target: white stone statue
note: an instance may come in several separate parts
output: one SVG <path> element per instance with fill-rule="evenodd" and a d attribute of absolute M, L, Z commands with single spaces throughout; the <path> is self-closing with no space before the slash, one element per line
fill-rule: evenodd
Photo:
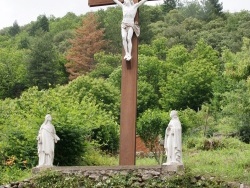
<path fill-rule="evenodd" d="M 41 126 L 37 137 L 38 143 L 38 150 L 39 162 L 38 167 L 47 166 L 53 166 L 54 154 L 55 143 L 60 139 L 56 134 L 55 128 L 54 127 L 51 122 L 52 120 L 52 118 L 50 114 L 48 114 L 45 116 L 45 120 Z"/>
<path fill-rule="evenodd" d="M 178 115 L 177 111 L 173 110 L 170 114 L 171 119 L 166 130 L 165 134 L 164 147 L 166 152 L 167 158 L 167 162 L 162 164 L 165 165 L 183 165 L 182 158 L 182 132 L 181 123 L 178 117 Z"/>
<path fill-rule="evenodd" d="M 145 3 L 148 0 L 142 0 L 137 3 L 134 3 L 133 0 L 124 0 L 124 3 L 122 3 L 118 0 L 112 0 L 121 7 L 122 7 L 123 15 L 123 19 L 121 25 L 121 32 L 123 45 L 125 52 L 124 60 L 130 61 L 132 57 L 131 53 L 132 51 L 132 38 L 134 31 L 137 37 L 140 35 L 140 28 L 137 22 L 136 24 L 134 20 L 137 12 L 138 7 Z"/>

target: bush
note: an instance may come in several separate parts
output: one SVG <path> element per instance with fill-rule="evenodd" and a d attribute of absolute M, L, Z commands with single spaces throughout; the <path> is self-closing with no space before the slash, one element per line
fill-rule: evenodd
<path fill-rule="evenodd" d="M 36 87 L 30 88 L 17 99 L 7 99 L 0 102 L 1 111 L 0 116 L 0 148 L 1 150 L 0 157 L 4 162 L 13 156 L 15 159 L 13 164 L 20 168 L 26 167 L 31 167 L 37 165 L 38 156 L 37 153 L 37 143 L 36 139 L 39 128 L 44 120 L 44 116 L 49 112 L 53 119 L 52 124 L 54 125 L 58 135 L 62 139 L 56 144 L 55 151 L 55 159 L 54 164 L 65 165 L 76 165 L 81 163 L 81 158 L 86 149 L 85 145 L 91 135 L 93 130 L 105 126 L 103 133 L 98 136 L 102 142 L 103 146 L 108 146 L 110 150 L 116 150 L 117 144 L 116 140 L 117 136 L 110 136 L 115 132 L 114 127 L 118 127 L 115 116 L 110 109 L 112 109 L 117 113 L 116 107 L 118 102 L 114 89 L 110 89 L 111 86 L 103 81 L 99 80 L 84 78 L 79 79 L 66 86 L 57 86 L 56 88 L 39 91 Z M 103 89 L 98 86 L 104 83 Z M 102 90 L 101 94 L 97 91 Z"/>
<path fill-rule="evenodd" d="M 168 122 L 170 118 L 168 114 L 165 112 L 161 111 L 157 109 L 152 109 L 154 110 L 148 109 L 150 110 L 147 110 L 142 114 L 138 120 L 137 125 L 137 134 L 139 134 L 141 138 L 144 142 L 147 147 L 153 154 L 159 165 L 161 163 L 162 153 L 162 149 L 159 145 L 159 141 L 160 137 L 164 138 L 165 132 Z"/>
<path fill-rule="evenodd" d="M 146 111 L 142 114 L 142 116 L 138 119 L 137 126 L 137 134 L 139 134 L 141 138 L 149 148 L 154 146 L 155 142 L 159 136 L 160 136 L 164 137 L 165 133 L 165 130 L 168 124 L 169 119 L 170 119 L 169 115 L 165 112 L 161 111 L 157 109 L 150 109 Z"/>
<path fill-rule="evenodd" d="M 239 128 L 239 132 L 240 140 L 246 143 L 250 144 L 250 126 L 249 125 L 245 125 Z"/>
<path fill-rule="evenodd" d="M 185 144 L 188 149 L 194 148 L 198 150 L 208 150 L 227 149 L 237 149 L 241 148 L 243 149 L 245 147 L 243 143 L 239 140 L 237 138 L 217 137 L 208 138 L 204 137 L 189 137 L 189 138 L 185 140 Z"/>
<path fill-rule="evenodd" d="M 112 156 L 109 155 L 105 153 L 99 149 L 99 145 L 93 142 L 87 144 L 87 151 L 83 157 L 83 164 L 81 165 L 96 166 L 107 166 L 118 165 L 118 159 L 116 157 Z"/>
<path fill-rule="evenodd" d="M 86 136 L 84 132 L 80 127 L 64 126 L 62 127 L 57 127 L 57 135 L 58 135 L 60 139 L 57 143 L 55 147 L 55 154 L 54 165 L 66 166 L 70 166 L 77 165 L 81 164 L 81 160 L 82 160 L 81 156 L 86 152 Z"/>
<path fill-rule="evenodd" d="M 31 171 L 28 169 L 21 169 L 17 167 L 13 166 L 4 166 L 6 167 L 0 166 L 0 185 L 3 185 L 8 183 L 17 181 L 21 179 L 25 179 L 31 176 Z"/>
<path fill-rule="evenodd" d="M 100 149 L 103 151 L 105 151 L 112 154 L 116 154 L 118 150 L 119 146 L 119 129 L 118 125 L 112 124 L 108 125 L 105 125 L 93 130 L 93 134 L 92 139 L 96 140 L 99 145 L 100 145 Z"/>

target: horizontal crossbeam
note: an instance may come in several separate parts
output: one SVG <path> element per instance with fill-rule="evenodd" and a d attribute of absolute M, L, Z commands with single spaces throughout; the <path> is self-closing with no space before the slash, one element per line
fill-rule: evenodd
<path fill-rule="evenodd" d="M 115 4 L 113 0 L 88 0 L 88 3 L 90 7 L 99 6 L 111 5 Z M 123 1 L 124 0 L 120 1 L 123 2 Z"/>
<path fill-rule="evenodd" d="M 111 5 L 115 4 L 113 0 L 88 0 L 88 5 L 91 7 L 98 6 L 102 6 Z M 123 0 L 119 0 L 122 2 L 123 4 Z M 151 1 L 156 1 L 154 0 L 148 0 Z"/>

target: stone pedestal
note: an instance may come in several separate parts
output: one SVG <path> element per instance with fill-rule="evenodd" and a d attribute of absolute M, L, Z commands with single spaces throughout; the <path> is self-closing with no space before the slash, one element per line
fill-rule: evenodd
<path fill-rule="evenodd" d="M 184 171 L 184 165 L 182 164 L 169 164 L 163 163 L 161 167 L 162 167 L 162 171 L 163 173 L 170 172 L 177 172 Z"/>

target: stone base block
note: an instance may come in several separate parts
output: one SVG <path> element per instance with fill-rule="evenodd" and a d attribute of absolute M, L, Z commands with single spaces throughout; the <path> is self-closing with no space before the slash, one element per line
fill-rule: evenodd
<path fill-rule="evenodd" d="M 184 165 L 182 164 L 172 164 L 168 165 L 170 164 L 165 164 L 163 163 L 162 167 L 162 171 L 163 173 L 170 172 L 175 172 L 184 171 Z"/>

